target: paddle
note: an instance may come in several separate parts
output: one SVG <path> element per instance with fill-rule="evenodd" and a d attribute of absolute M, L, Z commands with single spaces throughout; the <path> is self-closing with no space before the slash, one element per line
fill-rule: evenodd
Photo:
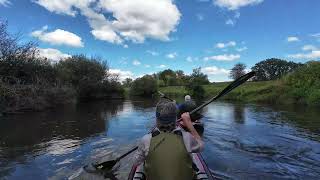
<path fill-rule="evenodd" d="M 130 154 L 131 153 L 138 149 L 138 147 L 136 147 L 132 149 L 126 153 L 114 160 L 108 161 L 101 163 L 93 165 L 96 169 L 104 170 L 107 169 L 109 170 L 112 169 L 113 166 L 123 158 Z"/>
<path fill-rule="evenodd" d="M 201 105 L 190 112 L 190 114 L 192 114 L 198 111 L 207 105 L 221 97 L 228 93 L 237 87 L 242 84 L 255 75 L 255 72 L 250 72 L 240 77 L 234 81 L 230 84 L 217 95 Z M 113 166 L 121 159 L 134 151 L 138 149 L 138 147 L 136 147 L 131 150 L 118 158 L 115 160 L 114 160 L 103 162 L 99 164 L 94 165 L 95 168 L 103 170 L 108 169 L 112 169 Z M 183 120 L 181 119 L 177 120 L 179 121 Z M 159 94 L 162 94 L 160 91 Z"/>
<path fill-rule="evenodd" d="M 163 93 L 159 91 L 158 92 L 162 98 L 168 99 L 169 100 L 174 102 L 176 101 L 168 97 Z"/>

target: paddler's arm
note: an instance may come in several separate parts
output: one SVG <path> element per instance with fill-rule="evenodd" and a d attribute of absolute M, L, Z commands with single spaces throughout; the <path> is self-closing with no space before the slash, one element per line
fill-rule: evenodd
<path fill-rule="evenodd" d="M 183 125 L 187 128 L 194 138 L 195 138 L 202 143 L 202 140 L 200 136 L 193 126 L 190 116 L 189 112 L 186 112 L 181 115 L 181 116 L 183 123 Z"/>
<path fill-rule="evenodd" d="M 147 154 L 148 154 L 150 144 L 151 136 L 152 135 L 148 134 L 144 136 L 140 139 L 140 141 L 138 145 L 138 149 L 135 154 L 134 159 L 135 157 L 134 163 L 137 165 L 143 163 L 145 159 Z"/>

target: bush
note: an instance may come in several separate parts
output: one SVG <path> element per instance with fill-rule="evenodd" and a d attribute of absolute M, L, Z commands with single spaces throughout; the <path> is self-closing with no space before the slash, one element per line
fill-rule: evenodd
<path fill-rule="evenodd" d="M 132 95 L 139 96 L 151 96 L 155 93 L 156 93 L 158 89 L 157 82 L 157 81 L 153 76 L 149 75 L 146 75 L 133 81 L 130 91 L 131 96 Z"/>
<path fill-rule="evenodd" d="M 312 61 L 307 63 L 303 66 L 299 68 L 294 72 L 290 74 L 283 78 L 284 83 L 288 86 L 289 86 L 289 93 L 291 93 L 297 101 L 303 100 L 304 101 L 309 104 L 320 104 L 320 91 L 319 93 L 320 85 L 320 62 L 318 61 Z"/>

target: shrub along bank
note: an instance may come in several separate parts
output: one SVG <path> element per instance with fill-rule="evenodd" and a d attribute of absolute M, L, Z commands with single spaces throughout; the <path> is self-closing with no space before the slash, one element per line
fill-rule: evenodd
<path fill-rule="evenodd" d="M 59 104 L 66 104 L 84 99 L 87 100 L 93 99 L 123 97 L 124 90 L 119 82 L 108 73 L 108 67 L 100 58 L 89 58 L 83 55 L 73 56 L 58 62 L 53 62 L 41 57 L 35 44 L 31 43 L 22 44 L 18 42 L 19 38 L 11 35 L 7 32 L 7 24 L 0 21 L 0 113 L 12 113 L 20 111 L 27 111 L 42 110 L 46 108 L 57 106 Z"/>

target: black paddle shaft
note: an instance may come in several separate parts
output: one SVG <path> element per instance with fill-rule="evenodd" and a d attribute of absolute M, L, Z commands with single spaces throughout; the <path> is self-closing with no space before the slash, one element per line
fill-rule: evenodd
<path fill-rule="evenodd" d="M 190 114 L 194 113 L 198 111 L 212 102 L 223 96 L 231 91 L 248 80 L 248 79 L 252 78 L 255 74 L 256 73 L 252 71 L 240 77 L 234 81 L 230 84 L 217 95 L 201 105 L 190 112 Z"/>

